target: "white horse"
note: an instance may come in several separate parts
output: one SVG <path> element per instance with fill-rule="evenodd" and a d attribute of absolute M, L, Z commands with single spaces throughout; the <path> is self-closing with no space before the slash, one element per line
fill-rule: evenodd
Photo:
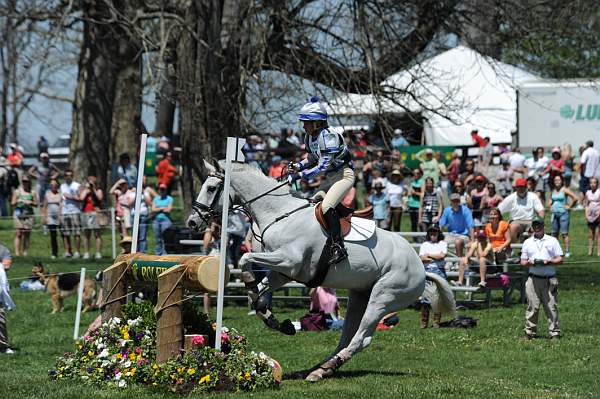
<path fill-rule="evenodd" d="M 330 375 L 355 354 L 369 345 L 378 323 L 385 315 L 414 303 L 424 292 L 426 279 L 432 281 L 437 287 L 438 295 L 434 295 L 432 306 L 437 313 L 455 313 L 455 303 L 449 284 L 437 275 L 426 273 L 418 255 L 406 240 L 397 234 L 378 228 L 372 237 L 362 242 L 346 242 L 349 258 L 330 267 L 321 286 L 347 289 L 349 298 L 346 317 L 338 347 L 324 362 L 315 367 L 306 379 L 310 381 L 317 381 Z M 244 269 L 249 269 L 249 263 L 261 264 L 276 272 L 269 282 L 270 289 L 276 289 L 291 280 L 306 283 L 313 276 L 327 236 L 315 217 L 313 207 L 306 206 L 307 200 L 292 196 L 288 187 L 281 187 L 261 197 L 265 193 L 281 184 L 250 165 L 233 163 L 230 179 L 233 203 L 244 205 L 262 234 L 263 252 L 245 253 L 238 264 Z M 223 164 L 214 167 L 205 161 L 205 166 L 211 174 L 205 181 L 194 205 L 194 212 L 188 217 L 188 226 L 198 229 L 219 212 L 222 206 L 223 178 L 221 172 Z"/>

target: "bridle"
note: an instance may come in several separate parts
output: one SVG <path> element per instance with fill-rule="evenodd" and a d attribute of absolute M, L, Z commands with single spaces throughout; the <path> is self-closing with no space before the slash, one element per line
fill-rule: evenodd
<path fill-rule="evenodd" d="M 311 205 L 308 203 L 290 212 L 288 212 L 278 217 L 272 222 L 267 225 L 260 233 L 254 232 L 254 219 L 250 212 L 247 210 L 246 206 L 288 184 L 287 179 L 280 184 L 269 190 L 239 205 L 233 206 L 233 200 L 230 196 L 229 209 L 239 211 L 249 218 L 251 225 L 251 230 L 254 237 L 259 243 L 263 244 L 263 240 L 262 237 L 267 229 L 274 224 L 296 212 Z M 213 198 L 210 205 L 206 205 L 194 200 L 192 204 L 192 211 L 208 225 L 212 218 L 222 215 L 222 211 L 215 209 L 216 207 L 224 187 L 224 175 L 212 172 L 209 176 L 217 178 L 220 182 L 216 188 L 215 196 Z M 287 173 L 284 175 L 282 174 L 281 178 L 287 177 Z"/>

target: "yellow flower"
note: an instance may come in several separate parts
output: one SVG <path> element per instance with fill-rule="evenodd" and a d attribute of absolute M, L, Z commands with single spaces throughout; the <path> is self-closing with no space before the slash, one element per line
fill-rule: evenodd
<path fill-rule="evenodd" d="M 199 384 L 201 384 L 205 382 L 207 383 L 210 382 L 211 376 L 210 378 L 210 374 L 208 374 L 204 376 L 199 380 Z"/>
<path fill-rule="evenodd" d="M 136 369 L 134 366 L 133 369 L 132 367 L 130 371 L 132 376 L 133 375 L 136 373 Z"/>
<path fill-rule="evenodd" d="M 251 374 L 248 372 L 246 372 L 244 377 L 245 377 L 246 380 L 250 380 L 251 378 Z"/>
<path fill-rule="evenodd" d="M 94 352 L 92 351 L 88 351 L 88 356 L 92 357 L 94 354 Z"/>
<path fill-rule="evenodd" d="M 122 357 L 121 353 L 117 353 L 116 357 L 118 360 L 122 359 Z"/>
<path fill-rule="evenodd" d="M 141 353 L 137 355 L 137 359 L 139 360 L 142 359 L 142 354 Z"/>
<path fill-rule="evenodd" d="M 59 378 L 63 378 L 63 374 L 59 374 L 58 377 Z"/>
<path fill-rule="evenodd" d="M 124 332 L 123 335 L 123 339 L 128 340 L 129 340 L 130 337 L 128 332 Z"/>
<path fill-rule="evenodd" d="M 83 356 L 82 359 L 83 362 L 87 362 L 88 358 L 87 356 Z"/>
<path fill-rule="evenodd" d="M 136 356 L 134 353 L 130 353 L 129 358 L 131 360 L 135 360 Z"/>
<path fill-rule="evenodd" d="M 188 369 L 187 373 L 190 375 L 196 374 L 195 373 L 195 369 L 193 368 L 189 368 L 191 369 Z"/>
<path fill-rule="evenodd" d="M 152 368 L 156 370 L 157 368 L 158 370 L 158 366 L 155 362 L 152 367 Z"/>

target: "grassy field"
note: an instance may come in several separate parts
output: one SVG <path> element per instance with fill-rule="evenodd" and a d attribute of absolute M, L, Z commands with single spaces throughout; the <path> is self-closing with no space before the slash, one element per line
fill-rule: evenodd
<path fill-rule="evenodd" d="M 496 292 L 492 309 L 470 310 L 460 312 L 478 319 L 478 327 L 471 330 L 445 329 L 421 331 L 418 327 L 418 313 L 412 309 L 399 312 L 400 322 L 394 330 L 377 333 L 372 345 L 342 368 L 335 377 L 318 384 L 310 384 L 300 380 L 285 380 L 279 390 L 245 394 L 212 395 L 216 397 L 355 398 L 397 397 L 423 398 L 600 398 L 600 386 L 597 375 L 600 366 L 599 308 L 600 260 L 586 256 L 587 232 L 579 211 L 570 230 L 574 237 L 573 256 L 559 270 L 559 309 L 564 338 L 557 342 L 543 338 L 532 341 L 521 341 L 525 305 L 517 304 L 515 299 L 510 307 L 502 307 L 500 293 Z M 11 280 L 12 294 L 18 308 L 8 314 L 8 329 L 13 344 L 19 351 L 13 355 L 0 355 L 0 398 L 104 398 L 163 397 L 172 396 L 139 388 L 120 390 L 101 389 L 72 382 L 50 382 L 46 374 L 57 356 L 73 348 L 72 335 L 76 297 L 68 298 L 64 314 L 51 315 L 50 298 L 44 292 L 20 292 L 17 280 Z M 247 307 L 230 303 L 225 310 L 225 325 L 233 326 L 246 334 L 254 350 L 265 352 L 280 362 L 285 372 L 298 371 L 312 366 L 334 349 L 340 332 L 302 333 L 290 338 L 267 330 L 256 318 L 247 315 Z M 83 266 L 93 271 L 109 266 L 110 245 L 106 244 L 103 261 L 61 260 L 49 261 L 49 237 L 35 231 L 31 255 L 27 258 L 16 258 L 8 278 L 15 279 L 29 275 L 34 260 L 42 259 L 52 272 L 76 270 Z M 306 307 L 288 305 L 276 305 L 278 315 L 296 319 L 305 313 Z M 0 226 L 0 241 L 12 250 L 12 234 L 9 229 L 11 223 L 4 221 Z M 82 329 L 96 316 L 96 312 L 82 316 Z M 546 338 L 546 322 L 542 320 L 540 332 Z"/>

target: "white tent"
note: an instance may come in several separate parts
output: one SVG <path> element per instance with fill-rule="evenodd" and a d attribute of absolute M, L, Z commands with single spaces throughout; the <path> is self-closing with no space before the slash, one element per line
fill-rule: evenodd
<path fill-rule="evenodd" d="M 489 136 L 494 143 L 511 142 L 511 131 L 516 128 L 516 87 L 521 82 L 535 80 L 535 76 L 516 67 L 486 57 L 467 47 L 459 46 L 422 62 L 407 70 L 396 73 L 381 83 L 382 89 L 390 94 L 384 98 L 367 95 L 348 94 L 334 99 L 329 103 L 329 112 L 334 115 L 346 116 L 353 115 L 370 115 L 384 113 L 420 112 L 424 120 L 424 133 L 426 143 L 430 145 L 472 145 L 470 131 L 476 127 L 483 137 Z"/>

